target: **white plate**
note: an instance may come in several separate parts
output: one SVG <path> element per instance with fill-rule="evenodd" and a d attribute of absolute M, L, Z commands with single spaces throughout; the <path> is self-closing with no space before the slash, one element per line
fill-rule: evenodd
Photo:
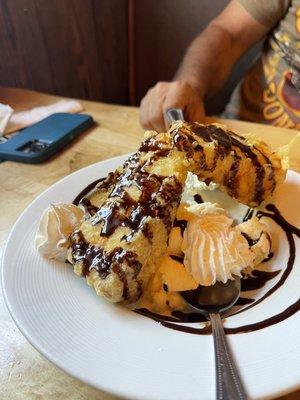
<path fill-rule="evenodd" d="M 91 182 L 113 170 L 124 161 L 125 155 L 92 165 L 74 173 L 55 184 L 41 195 L 25 210 L 12 229 L 3 255 L 3 286 L 5 299 L 11 314 L 21 331 L 37 350 L 59 367 L 80 380 L 108 392 L 130 399 L 168 399 L 177 400 L 213 399 L 215 395 L 214 382 L 214 358 L 212 337 L 185 333 L 169 329 L 148 318 L 118 306 L 114 306 L 97 296 L 84 280 L 76 277 L 69 265 L 46 261 L 35 250 L 33 244 L 35 231 L 42 212 L 52 202 L 71 202 L 81 189 Z M 299 339 L 300 325 L 299 312 L 282 321 L 267 328 L 248 333 L 227 335 L 251 400 L 269 398 L 298 388 L 300 380 L 300 343 Z M 296 259 L 295 265 L 284 284 L 270 296 L 253 308 L 229 318 L 225 324 L 229 328 L 257 322 L 282 312 L 299 298 L 300 268 Z M 287 180 L 276 199 L 276 203 L 285 218 L 298 227 L 300 223 L 299 206 L 300 179 L 298 174 L 289 171 Z M 280 250 L 275 248 L 275 256 L 270 264 L 271 269 L 285 268 L 288 252 L 288 247 L 285 233 L 277 228 L 275 236 L 275 247 L 280 243 Z M 298 252 L 300 243 L 295 239 Z"/>

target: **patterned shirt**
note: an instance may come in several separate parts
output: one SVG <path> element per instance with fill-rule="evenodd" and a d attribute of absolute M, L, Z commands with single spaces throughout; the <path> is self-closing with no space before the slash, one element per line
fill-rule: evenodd
<path fill-rule="evenodd" d="M 240 4 L 259 22 L 267 27 L 270 31 L 264 43 L 261 57 L 252 66 L 241 83 L 236 88 L 224 113 L 226 117 L 270 124 L 281 127 L 292 128 L 300 128 L 300 95 L 293 83 L 296 76 L 300 79 L 300 75 L 293 76 L 292 64 L 288 53 L 300 59 L 300 0 L 239 0 Z"/>

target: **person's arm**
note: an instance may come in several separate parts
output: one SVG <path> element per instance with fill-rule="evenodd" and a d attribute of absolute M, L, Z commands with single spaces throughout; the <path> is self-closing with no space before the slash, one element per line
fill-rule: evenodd
<path fill-rule="evenodd" d="M 198 37 L 191 44 L 175 77 L 173 82 L 159 82 L 147 92 L 141 103 L 140 110 L 140 122 L 144 128 L 164 131 L 166 124 L 164 117 L 165 111 L 170 108 L 182 108 L 185 112 L 185 118 L 189 121 L 201 120 L 204 116 L 204 110 L 203 103 L 204 99 L 213 95 L 222 87 L 236 62 L 247 50 L 266 35 L 268 28 L 253 18 L 236 0 L 232 0 L 220 15 L 216 17 Z"/>

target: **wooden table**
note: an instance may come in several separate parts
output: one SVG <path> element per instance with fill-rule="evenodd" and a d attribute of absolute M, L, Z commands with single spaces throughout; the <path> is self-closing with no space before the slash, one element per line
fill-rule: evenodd
<path fill-rule="evenodd" d="M 85 101 L 81 101 L 86 113 L 92 115 L 97 125 L 82 135 L 68 146 L 58 155 L 40 165 L 27 165 L 7 161 L 0 164 L 0 207 L 1 211 L 0 236 L 0 255 L 2 254 L 5 241 L 12 226 L 25 207 L 39 194 L 59 179 L 87 165 L 115 156 L 131 152 L 136 149 L 142 137 L 143 133 L 138 121 L 138 112 L 136 108 Z M 42 357 L 26 340 L 21 334 L 13 322 L 6 308 L 1 293 L 0 300 L 0 399 L 12 400 L 111 400 L 116 398 L 89 387 L 65 374 Z M 20 111 L 37 106 L 49 104 L 59 99 L 58 97 L 22 90 L 0 88 L 0 103 L 5 103 L 10 105 L 16 110 Z M 268 126 L 237 121 L 225 121 L 228 126 L 242 133 L 254 132 L 276 147 L 286 144 L 296 135 L 297 131 L 275 128 Z M 300 400 L 300 390 L 280 398 L 282 400 Z M 294 169 L 299 169 L 298 161 L 295 156 L 293 162 Z"/>

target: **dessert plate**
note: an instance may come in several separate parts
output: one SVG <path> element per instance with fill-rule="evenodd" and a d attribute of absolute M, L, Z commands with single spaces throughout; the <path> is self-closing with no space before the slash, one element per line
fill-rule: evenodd
<path fill-rule="evenodd" d="M 70 203 L 89 184 L 117 167 L 125 160 L 126 155 L 94 164 L 70 175 L 55 184 L 33 201 L 20 217 L 11 231 L 3 256 L 2 280 L 5 300 L 12 316 L 20 330 L 33 346 L 48 359 L 66 372 L 90 385 L 121 397 L 131 399 L 165 399 L 176 400 L 215 399 L 213 341 L 211 335 L 200 334 L 199 323 L 158 322 L 120 306 L 115 306 L 98 297 L 85 282 L 74 274 L 70 265 L 43 259 L 34 248 L 34 236 L 42 213 L 49 203 L 62 202 Z M 225 324 L 229 333 L 228 339 L 237 362 L 250 399 L 263 399 L 275 397 L 298 388 L 300 381 L 300 351 L 299 285 L 300 277 L 299 258 L 299 239 L 286 228 L 286 232 L 271 220 L 274 256 L 265 268 L 281 271 L 255 294 L 255 298 L 262 300 L 249 309 L 227 318 Z M 280 211 L 284 219 L 296 226 L 300 225 L 299 203 L 300 185 L 300 175 L 289 170 L 286 181 L 272 201 Z"/>

